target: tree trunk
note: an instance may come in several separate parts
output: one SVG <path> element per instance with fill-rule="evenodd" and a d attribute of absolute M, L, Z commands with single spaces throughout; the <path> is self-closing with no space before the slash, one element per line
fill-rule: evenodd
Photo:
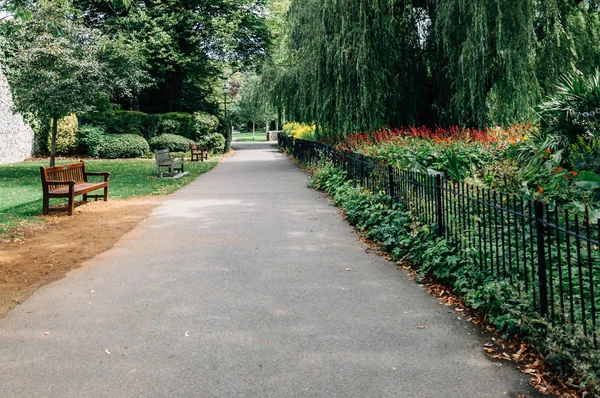
<path fill-rule="evenodd" d="M 55 166 L 56 146 L 58 118 L 54 117 L 53 119 L 52 117 L 51 148 L 50 167 L 54 167 Z"/>
<path fill-rule="evenodd" d="M 252 134 L 253 132 L 253 142 L 255 139 L 255 123 L 253 120 L 252 124 L 253 128 Z"/>

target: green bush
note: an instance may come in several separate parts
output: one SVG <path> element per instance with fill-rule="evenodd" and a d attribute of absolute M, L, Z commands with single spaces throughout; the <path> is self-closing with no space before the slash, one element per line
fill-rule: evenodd
<path fill-rule="evenodd" d="M 149 140 L 154 137 L 165 134 L 176 134 L 194 140 L 198 140 L 212 133 L 216 133 L 219 125 L 219 119 L 207 113 L 200 112 L 193 114 L 181 112 L 176 112 L 161 114 L 148 114 L 136 111 L 123 111 L 119 110 L 95 114 L 88 114 L 80 116 L 82 124 L 104 127 L 108 134 L 138 134 L 143 136 Z"/>
<path fill-rule="evenodd" d="M 577 143 L 579 137 L 591 141 L 596 140 L 600 132 L 600 68 L 592 74 L 587 76 L 581 75 L 563 75 L 556 87 L 556 92 L 538 106 L 538 112 L 541 124 L 541 131 L 544 136 L 556 136 L 563 139 L 565 146 Z"/>
<path fill-rule="evenodd" d="M 196 133 L 194 125 L 194 119 L 192 114 L 180 112 L 173 112 L 158 115 L 160 119 L 159 134 L 176 134 L 191 139 L 195 139 Z"/>
<path fill-rule="evenodd" d="M 219 120 L 216 116 L 203 112 L 196 112 L 193 116 L 194 120 L 195 138 L 193 139 L 198 140 L 203 139 L 207 136 L 211 134 L 217 133 L 219 125 Z"/>
<path fill-rule="evenodd" d="M 94 150 L 95 156 L 108 159 L 143 157 L 149 150 L 148 142 L 141 136 L 133 134 L 111 134 L 107 135 L 104 135 Z"/>
<path fill-rule="evenodd" d="M 149 142 L 150 150 L 153 151 L 159 149 L 169 149 L 170 152 L 184 152 L 188 151 L 191 140 L 182 136 L 173 134 L 164 134 L 157 137 L 152 138 Z"/>
<path fill-rule="evenodd" d="M 112 134 L 136 134 L 144 136 L 147 140 L 158 134 L 160 120 L 159 116 L 136 111 L 120 111 L 113 111 L 97 114 L 88 114 L 81 117 L 82 123 L 105 128 L 107 133 Z"/>
<path fill-rule="evenodd" d="M 517 336 L 533 344 L 537 350 L 545 356 L 555 373 L 571 384 L 597 394 L 600 390 L 600 368 L 594 365 L 600 362 L 600 353 L 595 349 L 591 338 L 578 331 L 552 324 L 532 310 L 527 298 L 522 297 L 514 284 L 506 280 L 499 280 L 482 269 L 474 262 L 478 252 L 463 241 L 461 248 L 455 240 L 437 236 L 434 225 L 422 224 L 415 221 L 413 213 L 401 203 L 394 203 L 386 193 L 374 193 L 354 184 L 348 179 L 345 171 L 325 160 L 308 165 L 313 173 L 309 186 L 327 192 L 333 200 L 334 204 L 343 210 L 349 222 L 355 225 L 368 240 L 379 243 L 390 255 L 391 260 L 402 264 L 408 261 L 418 269 L 417 276 L 422 279 L 428 277 L 451 287 L 456 294 L 460 295 L 465 304 L 475 311 L 500 332 L 509 336 Z"/>
<path fill-rule="evenodd" d="M 216 154 L 221 154 L 224 152 L 225 144 L 225 138 L 222 134 L 218 133 L 214 133 L 206 136 L 199 141 L 199 145 L 203 146 L 207 146 L 210 152 Z"/>
<path fill-rule="evenodd" d="M 79 143 L 79 151 L 88 155 L 92 157 L 97 157 L 98 155 L 97 150 L 106 133 L 104 127 L 99 127 L 90 125 L 80 126 L 78 131 Z"/>
<path fill-rule="evenodd" d="M 70 115 L 58 120 L 56 146 L 56 154 L 67 155 L 77 153 L 78 145 L 77 139 L 78 121 L 77 116 L 74 114 Z M 49 134 L 47 144 L 48 148 L 51 148 L 51 134 Z"/>

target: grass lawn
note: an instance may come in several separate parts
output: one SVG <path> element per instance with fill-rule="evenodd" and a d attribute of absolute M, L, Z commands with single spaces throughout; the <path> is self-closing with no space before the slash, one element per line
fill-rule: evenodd
<path fill-rule="evenodd" d="M 235 134 L 233 136 L 233 140 L 236 142 L 254 142 L 252 141 L 258 142 L 262 141 L 262 142 L 266 141 L 266 134 L 264 131 L 260 132 L 257 131 L 255 134 L 255 140 L 253 140 L 252 136 L 252 132 Z"/>
<path fill-rule="evenodd" d="M 135 196 L 156 195 L 163 195 L 171 193 L 188 184 L 198 176 L 210 170 L 216 166 L 220 158 L 215 158 L 205 162 L 185 162 L 185 168 L 189 175 L 178 179 L 156 179 L 155 159 L 86 160 L 86 170 L 99 172 L 106 171 L 111 172 L 109 198 L 127 198 Z M 39 166 L 48 166 L 48 161 L 30 161 L 6 165 L 0 165 L 0 236 L 24 221 L 29 222 L 40 222 L 42 209 L 42 191 Z M 57 161 L 57 164 L 71 163 L 76 160 Z M 65 201 L 65 199 L 51 200 L 51 204 Z M 89 177 L 98 178 L 100 182 L 103 177 Z M 81 200 L 80 196 L 75 200 Z"/>

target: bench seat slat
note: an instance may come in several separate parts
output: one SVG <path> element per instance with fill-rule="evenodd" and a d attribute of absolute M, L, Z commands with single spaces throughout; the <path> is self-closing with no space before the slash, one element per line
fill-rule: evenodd
<path fill-rule="evenodd" d="M 101 183 L 79 183 L 75 185 L 74 189 L 74 193 L 76 196 L 95 190 L 108 186 L 109 183 L 103 182 Z M 69 195 L 69 187 L 62 187 L 55 189 L 50 189 L 48 193 L 52 196 L 57 195 Z"/>

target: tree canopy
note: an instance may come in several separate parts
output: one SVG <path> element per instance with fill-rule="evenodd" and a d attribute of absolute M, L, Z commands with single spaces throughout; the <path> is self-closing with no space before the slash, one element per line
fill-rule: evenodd
<path fill-rule="evenodd" d="M 270 30 L 267 25 L 265 0 L 66 0 L 76 12 L 72 15 L 88 28 L 100 33 L 105 40 L 112 41 L 117 40 L 135 50 L 141 58 L 140 71 L 148 75 L 151 83 L 133 97 L 114 96 L 112 100 L 123 109 L 134 109 L 152 113 L 179 111 L 191 112 L 201 110 L 217 114 L 220 105 L 213 95 L 214 86 L 222 84 L 222 75 L 226 69 L 250 69 L 266 56 L 271 36 Z M 0 3 L 0 9 L 11 12 L 15 20 L 25 20 L 35 17 L 36 11 L 46 0 L 7 0 Z M 11 24 L 13 20 L 5 20 L 3 24 Z M 62 26 L 56 25 L 54 29 L 58 32 Z"/>
<path fill-rule="evenodd" d="M 226 68 L 249 68 L 265 56 L 270 40 L 270 34 L 264 19 L 264 0 L 134 0 L 127 2 L 117 0 L 100 2 L 93 0 L 75 0 L 75 4 L 86 16 L 86 22 L 100 29 L 108 36 L 120 32 L 127 32 L 131 41 L 139 45 L 147 63 L 147 70 L 155 84 L 143 92 L 139 99 L 139 109 L 151 113 L 204 110 L 216 113 L 218 104 L 210 99 L 214 82 L 220 78 Z"/>
<path fill-rule="evenodd" d="M 274 103 L 285 107 L 288 116 L 297 121 L 316 122 L 322 130 L 347 133 L 358 130 L 370 130 L 386 125 L 396 126 L 409 124 L 482 126 L 536 119 L 534 108 L 544 95 L 552 93 L 560 76 L 566 73 L 591 73 L 600 63 L 600 29 L 599 6 L 596 0 L 479 0 L 362 0 L 346 1 L 292 0 L 274 54 L 262 70 L 263 78 L 271 84 Z"/>

